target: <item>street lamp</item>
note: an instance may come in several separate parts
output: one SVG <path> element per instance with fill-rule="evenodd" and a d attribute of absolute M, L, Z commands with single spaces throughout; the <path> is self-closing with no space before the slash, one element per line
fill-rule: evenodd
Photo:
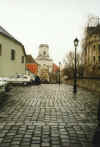
<path fill-rule="evenodd" d="M 60 68 L 61 62 L 59 62 L 59 86 L 60 84 Z"/>
<path fill-rule="evenodd" d="M 77 73 L 76 60 L 76 51 L 78 44 L 79 41 L 76 37 L 74 41 L 75 51 L 75 60 L 74 73 L 74 90 L 73 88 L 75 94 L 77 91 Z"/>

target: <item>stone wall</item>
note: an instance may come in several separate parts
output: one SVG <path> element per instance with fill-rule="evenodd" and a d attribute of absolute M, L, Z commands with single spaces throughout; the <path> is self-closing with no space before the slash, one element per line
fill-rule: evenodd
<path fill-rule="evenodd" d="M 85 88 L 89 90 L 100 92 L 100 80 L 96 80 L 86 79 L 80 79 L 82 80 L 77 80 L 77 85 L 80 87 Z M 70 84 L 73 85 L 73 80 L 68 80 L 67 79 L 66 84 Z"/>

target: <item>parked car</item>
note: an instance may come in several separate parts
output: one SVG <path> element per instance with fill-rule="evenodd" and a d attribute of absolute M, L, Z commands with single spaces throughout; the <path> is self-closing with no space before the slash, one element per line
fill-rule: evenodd
<path fill-rule="evenodd" d="M 41 83 L 44 84 L 49 84 L 49 81 L 45 79 L 43 80 L 42 78 Z"/>
<path fill-rule="evenodd" d="M 30 75 L 32 81 L 32 85 L 36 84 L 35 83 L 35 81 L 36 75 L 32 74 L 34 75 Z"/>
<path fill-rule="evenodd" d="M 41 82 L 39 76 L 33 74 L 31 77 L 32 79 L 32 83 L 33 85 L 37 85 L 41 84 Z"/>
<path fill-rule="evenodd" d="M 0 93 L 5 92 L 7 92 L 9 90 L 9 86 L 7 81 L 2 79 L 1 77 L 0 80 Z"/>
<path fill-rule="evenodd" d="M 41 83 L 39 76 L 37 76 L 36 75 L 35 80 L 36 85 L 40 85 Z"/>
<path fill-rule="evenodd" d="M 28 85 L 32 84 L 32 80 L 30 76 L 22 74 L 18 74 L 15 76 L 11 76 L 13 77 L 8 78 L 8 82 L 13 85 Z"/>

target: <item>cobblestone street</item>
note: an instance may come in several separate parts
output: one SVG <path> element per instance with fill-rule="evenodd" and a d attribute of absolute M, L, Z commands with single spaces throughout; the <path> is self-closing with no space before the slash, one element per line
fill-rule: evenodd
<path fill-rule="evenodd" d="M 7 95 L 3 97 L 3 100 L 0 105 L 0 147 L 92 147 L 92 141 L 94 133 L 98 123 L 97 118 L 97 108 L 99 100 L 99 95 L 93 92 L 90 92 L 82 89 L 78 89 L 78 92 L 75 96 L 73 93 L 73 87 L 66 85 L 55 85 L 45 84 L 37 86 L 19 87 L 14 87 Z"/>

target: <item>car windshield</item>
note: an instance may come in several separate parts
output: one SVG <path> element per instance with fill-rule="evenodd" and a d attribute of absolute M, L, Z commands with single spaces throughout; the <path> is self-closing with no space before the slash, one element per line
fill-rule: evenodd
<path fill-rule="evenodd" d="M 10 79 L 15 79 L 18 78 L 16 79 L 22 78 L 26 79 L 29 78 L 25 75 L 22 75 L 18 74 L 14 76 L 10 76 Z"/>
<path fill-rule="evenodd" d="M 20 78 L 20 75 L 17 75 L 16 78 Z"/>
<path fill-rule="evenodd" d="M 22 75 L 16 75 L 16 78 L 24 78 L 26 76 Z"/>

